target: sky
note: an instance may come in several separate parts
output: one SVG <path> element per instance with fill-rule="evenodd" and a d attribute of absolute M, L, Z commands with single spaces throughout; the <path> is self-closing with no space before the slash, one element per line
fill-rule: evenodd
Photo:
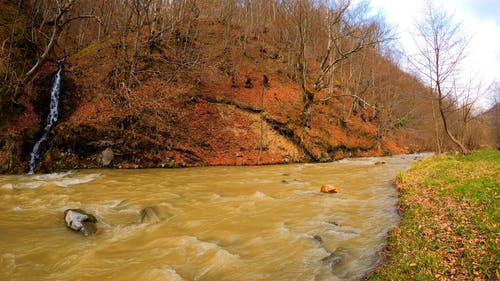
<path fill-rule="evenodd" d="M 472 39 L 469 50 L 468 56 L 464 62 L 464 70 L 463 77 L 475 76 L 481 80 L 483 85 L 489 85 L 495 81 L 500 83 L 500 0 L 432 0 L 436 6 L 441 6 L 454 15 L 456 19 L 462 22 L 465 32 L 471 35 Z M 374 13 L 381 13 L 385 18 L 387 23 L 395 29 L 400 43 L 406 53 L 415 52 L 414 41 L 411 34 L 415 33 L 414 25 L 416 20 L 421 17 L 423 8 L 425 5 L 425 0 L 370 0 L 370 5 Z M 490 103 L 493 93 L 491 90 L 482 95 L 481 105 L 486 106 Z"/>

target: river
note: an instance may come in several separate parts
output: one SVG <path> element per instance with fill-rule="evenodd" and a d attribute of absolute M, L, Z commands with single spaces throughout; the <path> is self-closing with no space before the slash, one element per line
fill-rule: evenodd
<path fill-rule="evenodd" d="M 212 167 L 177 169 L 118 170 L 83 170 L 41 175 L 0 175 L 0 280 L 347 280 L 358 280 L 377 265 L 388 231 L 398 223 L 399 218 L 396 210 L 397 194 L 392 182 L 398 172 L 406 169 L 423 155 L 406 155 L 393 157 L 348 159 L 332 163 L 239 167 Z M 80 208 L 95 215 L 98 220 L 98 231 L 94 236 L 86 237 L 65 227 L 63 213 L 67 208 Z M 139 212 L 146 207 L 155 207 L 162 221 L 152 224 L 139 224 Z M 340 187 L 340 194 L 323 194 L 318 191 L 323 184 L 332 184 Z M 383 165 L 374 165 L 378 161 L 385 161 Z"/>

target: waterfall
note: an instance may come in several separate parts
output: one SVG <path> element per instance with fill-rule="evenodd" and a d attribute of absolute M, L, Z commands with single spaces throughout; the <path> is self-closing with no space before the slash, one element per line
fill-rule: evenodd
<path fill-rule="evenodd" d="M 36 163 L 40 160 L 44 153 L 43 148 L 45 144 L 48 140 L 51 129 L 55 123 L 58 119 L 59 111 L 59 102 L 61 83 L 61 75 L 63 67 L 64 58 L 58 61 L 58 67 L 51 90 L 50 110 L 49 114 L 47 118 L 47 123 L 44 129 L 43 134 L 39 140 L 35 144 L 31 153 L 31 157 L 29 165 L 29 174 L 34 174 L 36 166 Z"/>

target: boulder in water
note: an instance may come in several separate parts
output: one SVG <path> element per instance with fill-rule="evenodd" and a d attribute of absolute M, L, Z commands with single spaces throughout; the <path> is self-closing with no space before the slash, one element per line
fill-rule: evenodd
<path fill-rule="evenodd" d="M 158 223 L 160 220 L 160 218 L 158 217 L 156 209 L 153 207 L 147 207 L 143 209 L 142 209 L 140 213 L 140 223 L 147 224 L 151 224 Z"/>
<path fill-rule="evenodd" d="M 345 255 L 344 251 L 342 250 L 336 250 L 328 256 L 327 256 L 320 260 L 326 265 L 327 265 L 333 270 L 336 264 L 340 263 L 343 259 Z"/>
<path fill-rule="evenodd" d="M 67 227 L 73 230 L 81 232 L 86 236 L 92 235 L 92 234 L 96 233 L 97 229 L 96 225 L 97 219 L 91 214 L 89 214 L 84 211 L 80 209 L 67 209 L 64 213 L 65 221 Z"/>
<path fill-rule="evenodd" d="M 107 166 L 110 164 L 114 157 L 114 153 L 112 149 L 110 148 L 106 148 L 104 151 L 103 150 L 99 156 L 99 164 L 101 164 L 103 166 Z"/>
<path fill-rule="evenodd" d="M 326 184 L 321 187 L 321 192 L 324 193 L 336 193 L 340 192 L 340 189 L 336 186 Z"/>
<path fill-rule="evenodd" d="M 323 241 L 322 237 L 318 235 L 314 235 L 313 238 L 314 239 L 321 244 L 323 243 Z"/>

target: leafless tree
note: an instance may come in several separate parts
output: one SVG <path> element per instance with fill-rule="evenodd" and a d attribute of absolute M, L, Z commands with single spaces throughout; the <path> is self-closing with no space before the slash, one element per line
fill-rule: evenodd
<path fill-rule="evenodd" d="M 56 1 L 55 13 L 51 15 L 53 18 L 46 19 L 45 25 L 52 26 L 51 31 L 50 38 L 43 51 L 41 55 L 37 59 L 35 64 L 25 75 L 23 81 L 25 82 L 31 79 L 40 69 L 44 65 L 53 49 L 63 30 L 65 26 L 74 21 L 79 19 L 90 18 L 99 19 L 94 15 L 83 15 L 68 16 L 71 10 L 74 5 L 79 0 L 68 0 L 66 1 Z M 40 28 L 39 32 L 42 32 Z"/>
<path fill-rule="evenodd" d="M 494 121 L 492 127 L 493 125 L 492 131 L 493 129 L 496 146 L 497 149 L 500 149 L 500 82 L 495 83 L 494 94 L 494 106 L 492 110 L 493 110 Z"/>
<path fill-rule="evenodd" d="M 451 132 L 449 120 L 446 115 L 446 109 L 456 88 L 453 86 L 453 81 L 458 78 L 460 65 L 466 56 L 466 51 L 469 42 L 469 38 L 464 36 L 461 23 L 454 20 L 453 16 L 442 9 L 435 7 L 429 0 L 426 4 L 424 16 L 421 20 L 416 23 L 417 33 L 414 38 L 418 50 L 416 54 L 410 57 L 410 61 L 423 78 L 429 81 L 433 94 L 437 98 L 438 109 L 443 125 L 445 131 L 450 140 L 458 147 L 463 154 L 467 154 L 470 152 L 463 143 Z"/>
<path fill-rule="evenodd" d="M 457 112 L 459 115 L 456 119 L 459 124 L 459 128 L 458 132 L 460 136 L 460 140 L 463 145 L 467 144 L 468 140 L 471 136 L 470 122 L 478 116 L 478 112 L 475 112 L 476 105 L 481 96 L 480 94 L 484 91 L 481 83 L 471 78 L 462 86 L 460 87 L 454 87 L 454 103 L 457 107 Z"/>
<path fill-rule="evenodd" d="M 308 65 L 306 49 L 308 38 L 308 18 L 307 11 L 301 1 L 300 2 L 298 27 L 300 36 L 300 49 L 299 64 L 301 72 L 300 79 L 304 97 L 303 123 L 306 127 L 310 127 L 311 108 L 314 103 L 316 94 L 322 90 L 328 88 L 333 82 L 333 78 L 336 68 L 339 64 L 353 55 L 368 47 L 377 45 L 383 41 L 388 39 L 388 31 L 383 28 L 367 16 L 366 6 L 353 6 L 350 0 L 340 0 L 338 1 L 326 1 L 325 6 L 325 15 L 327 38 L 326 46 L 321 56 L 322 58 L 319 69 L 319 73 L 312 79 L 312 83 L 309 83 L 308 74 Z"/>
<path fill-rule="evenodd" d="M 47 61 L 52 54 L 63 32 L 68 25 L 76 20 L 89 19 L 94 19 L 100 22 L 99 18 L 93 14 L 81 14 L 73 11 L 74 6 L 80 1 L 76 0 L 52 1 L 38 1 L 34 0 L 24 4 L 24 1 L 19 1 L 18 7 L 22 7 L 27 3 L 31 8 L 31 13 L 33 17 L 29 32 L 30 36 L 28 39 L 31 44 L 37 48 L 39 53 L 36 58 L 36 62 L 30 68 L 27 72 L 22 75 L 18 81 L 19 85 L 24 85 L 32 80 Z M 16 104 L 22 92 L 17 90 L 12 97 L 12 102 Z"/>

